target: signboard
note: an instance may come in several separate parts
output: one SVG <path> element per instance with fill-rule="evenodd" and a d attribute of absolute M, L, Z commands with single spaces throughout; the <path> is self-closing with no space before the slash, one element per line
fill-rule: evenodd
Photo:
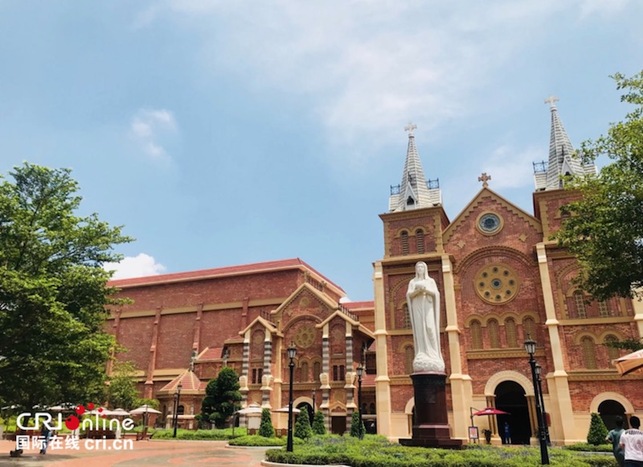
<path fill-rule="evenodd" d="M 479 439 L 478 427 L 476 426 L 471 426 L 468 428 L 469 434 L 469 436 L 470 440 L 475 441 Z"/>

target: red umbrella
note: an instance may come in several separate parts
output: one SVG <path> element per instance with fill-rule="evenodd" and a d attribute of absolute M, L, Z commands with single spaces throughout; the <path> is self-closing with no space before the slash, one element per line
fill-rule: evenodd
<path fill-rule="evenodd" d="M 509 415 L 509 413 L 495 408 L 493 407 L 488 407 L 486 408 L 473 413 L 472 415 L 474 416 L 495 415 Z"/>

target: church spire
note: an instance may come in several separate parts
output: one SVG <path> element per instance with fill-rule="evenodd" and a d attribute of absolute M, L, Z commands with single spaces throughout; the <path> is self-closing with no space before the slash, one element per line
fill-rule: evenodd
<path fill-rule="evenodd" d="M 427 183 L 424 173 L 415 141 L 414 131 L 418 127 L 414 124 L 410 123 L 404 128 L 409 134 L 407 153 L 402 178 L 400 185 L 391 187 L 391 195 L 389 201 L 389 211 L 400 211 L 428 207 L 441 204 L 441 194 L 438 180 L 431 180 Z"/>
<path fill-rule="evenodd" d="M 542 163 L 534 164 L 535 171 L 536 187 L 537 190 L 550 190 L 563 188 L 563 177 L 567 175 L 582 175 L 590 173 L 595 173 L 595 168 L 593 164 L 588 166 L 583 166 L 580 160 L 574 153 L 574 149 L 562 123 L 558 114 L 556 103 L 559 99 L 555 96 L 551 96 L 545 100 L 545 104 L 549 104 L 551 113 L 551 130 L 550 137 L 549 156 L 547 164 Z"/>

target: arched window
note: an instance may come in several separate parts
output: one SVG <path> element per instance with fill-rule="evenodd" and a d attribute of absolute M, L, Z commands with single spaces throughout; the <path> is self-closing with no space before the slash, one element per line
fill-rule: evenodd
<path fill-rule="evenodd" d="M 400 235 L 401 239 L 402 249 L 402 254 L 404 255 L 408 255 L 409 251 L 408 235 L 408 231 L 402 231 Z"/>
<path fill-rule="evenodd" d="M 417 253 L 420 254 L 425 252 L 424 241 L 424 231 L 421 229 L 417 229 L 415 233 L 416 239 Z"/>
<path fill-rule="evenodd" d="M 518 347 L 517 335 L 515 319 L 511 318 L 507 318 L 505 321 L 505 330 L 507 346 L 510 347 Z"/>
<path fill-rule="evenodd" d="M 573 294 L 576 311 L 576 317 L 581 318 L 586 318 L 586 312 L 584 295 L 582 291 L 576 290 Z"/>
<path fill-rule="evenodd" d="M 402 327 L 405 329 L 409 329 L 412 327 L 411 323 L 411 319 L 409 311 L 408 306 L 405 302 L 402 308 L 402 314 L 403 318 L 402 323 Z"/>
<path fill-rule="evenodd" d="M 404 353 L 405 359 L 404 357 L 405 369 L 405 374 L 412 374 L 413 372 L 413 362 L 415 355 L 414 349 L 413 346 L 409 345 L 404 348 Z"/>
<path fill-rule="evenodd" d="M 481 323 L 477 320 L 473 320 L 470 324 L 471 341 L 471 345 L 472 349 L 482 349 L 482 340 Z"/>
<path fill-rule="evenodd" d="M 318 381 L 320 380 L 321 368 L 321 364 L 319 361 L 315 361 L 313 364 L 313 381 L 317 382 Z"/>
<path fill-rule="evenodd" d="M 308 364 L 307 362 L 302 362 L 300 366 L 301 368 L 300 376 L 300 380 L 301 382 L 305 382 L 309 381 L 309 377 Z"/>
<path fill-rule="evenodd" d="M 529 336 L 533 339 L 537 338 L 535 330 L 535 323 L 533 318 L 529 317 L 525 317 L 522 322 L 523 331 L 524 337 L 526 340 Z"/>
<path fill-rule="evenodd" d="M 608 358 L 608 366 L 613 367 L 613 361 L 618 358 L 619 358 L 620 354 L 619 349 L 608 344 L 613 342 L 617 342 L 618 338 L 614 335 L 607 335 L 604 340 L 605 346 L 607 350 Z"/>
<path fill-rule="evenodd" d="M 588 369 L 596 369 L 596 355 L 595 342 L 590 336 L 586 336 L 581 339 L 581 345 L 584 368 Z"/>
<path fill-rule="evenodd" d="M 497 320 L 492 319 L 488 321 L 487 326 L 489 339 L 489 343 L 491 348 L 500 348 L 499 331 L 499 325 Z"/>

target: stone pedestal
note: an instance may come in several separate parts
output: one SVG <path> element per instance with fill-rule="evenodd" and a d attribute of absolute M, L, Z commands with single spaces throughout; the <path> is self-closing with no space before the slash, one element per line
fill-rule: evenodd
<path fill-rule="evenodd" d="M 458 439 L 451 439 L 448 422 L 446 400 L 446 375 L 442 373 L 416 373 L 411 375 L 414 387 L 415 407 L 415 418 L 412 430 L 412 439 L 399 439 L 400 445 L 458 449 L 462 448 L 463 441 Z"/>

